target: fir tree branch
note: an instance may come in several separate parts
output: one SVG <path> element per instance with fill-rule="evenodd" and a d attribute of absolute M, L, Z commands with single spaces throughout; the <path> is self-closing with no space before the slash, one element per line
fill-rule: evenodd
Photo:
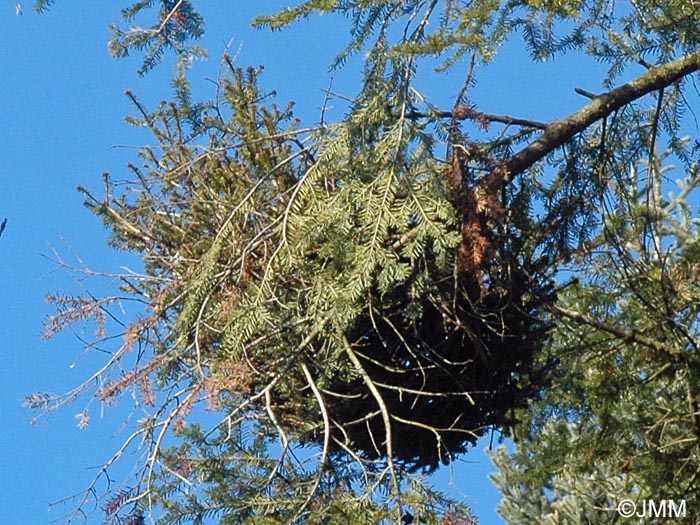
<path fill-rule="evenodd" d="M 506 173 L 505 182 L 510 181 L 515 175 L 519 174 L 593 124 L 624 106 L 653 92 L 666 87 L 682 79 L 700 68 L 700 50 L 671 62 L 649 70 L 637 78 L 595 98 L 585 107 L 565 118 L 549 124 L 539 138 L 505 161 L 504 166 Z"/>
<path fill-rule="evenodd" d="M 549 308 L 552 312 L 562 315 L 572 320 L 609 333 L 625 341 L 637 343 L 657 351 L 662 352 L 672 357 L 677 357 L 681 354 L 676 350 L 670 349 L 667 345 L 662 342 L 643 335 L 636 331 L 618 326 L 602 321 L 600 321 L 588 315 L 576 311 L 563 308 L 552 304 Z"/>

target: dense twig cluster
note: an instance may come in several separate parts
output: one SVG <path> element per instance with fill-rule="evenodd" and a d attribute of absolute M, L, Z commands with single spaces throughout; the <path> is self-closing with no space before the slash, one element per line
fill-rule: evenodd
<path fill-rule="evenodd" d="M 143 273 L 118 276 L 123 293 L 107 299 L 51 297 L 59 312 L 47 321 L 47 336 L 90 316 L 98 326 L 96 347 L 105 341 L 111 306 L 131 299 L 144 306 L 141 317 L 120 327 L 123 341 L 100 370 L 65 397 L 41 393 L 27 399 L 32 408 L 54 409 L 93 389 L 91 401 L 79 414 L 79 425 L 88 425 L 91 402 L 110 404 L 129 391 L 143 415 L 121 449 L 97 475 L 111 481 L 106 470 L 132 446 L 144 452 L 128 488 L 112 488 L 105 510 L 109 520 L 136 523 L 155 505 L 163 509 L 162 523 L 202 522 L 216 517 L 223 523 L 326 523 L 330 511 L 352 524 L 403 522 L 405 516 L 419 516 L 424 523 L 469 523 L 469 511 L 432 490 L 416 474 L 452 460 L 489 429 L 509 429 L 521 408 L 543 391 L 551 361 L 540 356 L 555 315 L 604 330 L 593 318 L 556 306 L 553 279 L 561 264 L 586 255 L 586 247 L 601 223 L 594 207 L 610 194 L 611 177 L 604 170 L 611 138 L 606 119 L 643 97 L 672 85 L 699 68 L 698 52 L 667 63 L 618 88 L 594 97 L 581 111 L 551 123 L 480 112 L 464 98 L 472 72 L 452 111 L 436 111 L 411 87 L 418 54 L 438 54 L 462 41 L 456 54 L 477 46 L 485 56 L 515 25 L 530 26 L 503 6 L 495 33 L 467 35 L 459 17 L 490 18 L 490 7 L 479 3 L 458 9 L 449 2 L 435 38 L 424 37 L 439 1 L 423 2 L 368 2 L 367 13 L 350 1 L 337 8 L 359 12 L 356 43 L 347 52 L 360 49 L 377 25 L 410 16 L 402 43 L 389 51 L 384 25 L 368 59 L 363 88 L 342 124 L 301 129 L 289 105 L 280 109 L 256 83 L 261 69 L 239 70 L 226 55 L 215 102 L 193 103 L 185 77 L 176 77 L 176 100 L 148 111 L 131 92 L 126 92 L 140 114 L 129 122 L 150 129 L 157 143 L 141 150 L 142 165 L 131 164 L 128 184 L 105 175 L 105 196 L 97 197 L 81 186 L 87 204 L 112 232 L 112 245 L 143 256 Z M 114 53 L 145 46 L 150 65 L 169 47 L 184 54 L 186 40 L 200 35 L 201 23 L 190 2 L 165 0 L 155 27 L 116 33 Z M 312 0 L 261 23 L 281 25 L 311 12 L 336 9 Z M 469 123 L 486 135 L 490 124 L 505 125 L 505 131 L 477 142 L 461 129 Z M 206 409 L 220 417 L 207 429 L 194 422 Z M 546 182 L 537 163 L 549 159 L 558 171 Z M 578 13 L 577 2 L 561 2 L 552 14 Z M 151 3 L 139 2 L 124 14 L 132 17 Z M 543 51 L 542 34 L 531 33 L 532 46 Z M 97 479 L 80 501 L 83 505 L 96 491 Z M 436 145 L 447 150 L 446 161 L 438 160 Z M 607 330 L 620 338 L 631 332 Z"/>

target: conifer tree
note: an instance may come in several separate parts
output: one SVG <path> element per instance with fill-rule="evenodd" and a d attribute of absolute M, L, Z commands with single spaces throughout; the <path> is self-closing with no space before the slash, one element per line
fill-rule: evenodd
<path fill-rule="evenodd" d="M 469 509 L 434 490 L 422 476 L 462 454 L 489 430 L 498 429 L 517 438 L 516 456 L 497 455 L 504 516 L 512 523 L 526 523 L 531 513 L 553 523 L 606 520 L 616 497 L 664 487 L 664 497 L 689 497 L 696 492 L 699 440 L 695 330 L 697 234 L 692 200 L 697 192 L 696 142 L 682 138 L 690 77 L 700 68 L 695 7 L 679 0 L 647 4 L 568 0 L 511 2 L 432 0 L 305 1 L 253 22 L 274 31 L 316 14 L 343 14 L 353 18 L 352 36 L 334 65 L 361 51 L 366 59 L 358 93 L 342 121 L 306 127 L 263 87 L 260 69 L 236 67 L 227 55 L 216 101 L 193 101 L 185 69 L 204 26 L 192 0 L 139 1 L 123 11 L 125 19 L 156 14 L 150 29 L 114 29 L 113 53 L 144 52 L 143 73 L 170 50 L 180 57 L 173 101 L 149 110 L 130 92 L 137 114 L 130 122 L 151 129 L 154 141 L 128 169 L 129 178 L 105 176 L 103 195 L 81 186 L 86 202 L 110 231 L 112 246 L 141 255 L 144 273 L 120 276 L 126 296 L 144 307 L 139 317 L 126 322 L 122 343 L 93 378 L 66 395 L 34 394 L 28 405 L 50 411 L 82 395 L 89 400 L 80 422 L 88 423 L 90 401 L 106 405 L 128 392 L 149 413 L 124 445 L 145 451 L 132 479 L 104 496 L 107 521 L 154 519 L 158 524 L 473 523 Z M 554 60 L 569 52 L 609 63 L 609 76 L 582 93 L 582 108 L 551 122 L 485 111 L 469 90 L 504 41 L 521 37 L 535 60 Z M 47 321 L 47 335 L 92 317 L 104 339 L 111 308 L 126 299 L 119 297 L 52 297 L 58 312 Z M 438 72 L 467 77 L 451 108 L 441 108 L 415 86 L 433 57 L 439 58 Z M 665 201 L 667 167 L 673 160 L 684 174 L 678 195 Z M 221 417 L 207 426 L 205 409 Z M 658 155 L 660 141 L 669 143 L 669 154 Z"/>
<path fill-rule="evenodd" d="M 508 523 L 615 523 L 623 521 L 615 510 L 620 501 L 630 498 L 642 507 L 644 500 L 671 500 L 688 511 L 678 522 L 689 523 L 692 510 L 698 508 L 698 489 L 700 421 L 697 402 L 700 373 L 697 356 L 700 262 L 698 221 L 689 200 L 700 184 L 696 164 L 667 199 L 661 196 L 662 181 L 676 171 L 669 163 L 670 153 L 634 165 L 614 186 L 615 201 L 608 201 L 595 253 L 581 272 L 580 280 L 561 294 L 554 311 L 561 316 L 544 355 L 556 356 L 559 364 L 550 384 L 522 416 L 517 451 L 511 458 L 501 449 L 494 455 L 501 471 L 494 477 L 505 497 L 500 511 Z M 654 516 L 636 517 L 637 523 L 653 523 Z"/>

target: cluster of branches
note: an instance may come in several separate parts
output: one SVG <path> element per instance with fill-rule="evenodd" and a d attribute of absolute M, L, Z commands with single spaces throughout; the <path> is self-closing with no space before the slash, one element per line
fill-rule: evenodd
<path fill-rule="evenodd" d="M 687 505 L 687 514 L 678 517 L 692 520 L 693 509 L 697 507 L 700 478 L 700 411 L 698 401 L 698 353 L 700 301 L 698 250 L 700 238 L 697 215 L 689 201 L 700 183 L 696 167 L 691 169 L 669 200 L 661 197 L 662 180 L 672 171 L 671 150 L 634 164 L 616 180 L 604 213 L 604 224 L 588 267 L 580 273 L 581 282 L 571 287 L 552 310 L 559 319 L 549 350 L 561 363 L 547 391 L 527 409 L 520 420 L 518 450 L 511 457 L 502 449 L 493 456 L 501 472 L 493 477 L 505 497 L 499 510 L 509 523 L 527 523 L 535 514 L 542 523 L 617 522 L 616 505 L 625 498 L 638 502 L 663 498 Z M 637 516 L 628 521 L 646 524 L 651 516 Z"/>
<path fill-rule="evenodd" d="M 115 458 L 129 447 L 143 447 L 143 460 L 127 487 L 112 493 L 103 509 L 111 521 L 161 508 L 159 523 L 325 523 L 329 520 L 357 523 L 472 523 L 469 509 L 433 490 L 420 475 L 454 459 L 488 430 L 519 428 L 533 443 L 554 412 L 565 427 L 575 417 L 594 426 L 606 421 L 597 405 L 565 407 L 586 377 L 568 346 L 598 355 L 596 373 L 628 363 L 637 384 L 686 385 L 690 410 L 673 409 L 641 435 L 629 433 L 631 463 L 651 448 L 660 454 L 678 444 L 682 467 L 671 467 L 668 484 L 696 466 L 697 420 L 695 345 L 694 236 L 685 199 L 697 185 L 694 177 L 672 205 L 661 202 L 662 170 L 655 147 L 662 132 L 672 140 L 673 152 L 692 169 L 687 148 L 678 136 L 683 80 L 700 68 L 700 58 L 689 28 L 675 22 L 681 3 L 665 2 L 652 15 L 640 7 L 617 17 L 605 1 L 582 8 L 581 2 L 516 2 L 494 7 L 491 2 L 331 2 L 312 0 L 256 23 L 275 29 L 316 12 L 353 13 L 355 36 L 343 55 L 370 47 L 361 91 L 343 122 L 303 128 L 289 105 L 279 108 L 258 84 L 259 69 L 237 69 L 227 55 L 214 102 L 196 103 L 181 69 L 174 101 L 150 110 L 128 92 L 139 114 L 131 123 L 150 129 L 157 143 L 141 150 L 141 165 L 131 164 L 128 184 L 106 175 L 102 198 L 81 186 L 87 205 L 106 223 L 114 247 L 142 255 L 144 273 L 121 276 L 122 292 L 145 306 L 141 318 L 127 322 L 122 344 L 92 379 L 64 397 L 38 393 L 27 400 L 34 409 L 54 409 L 85 393 L 91 401 L 108 404 L 129 391 L 147 413 Z M 579 47 L 611 61 L 611 80 L 631 61 L 649 69 L 635 79 L 585 101 L 580 110 L 551 123 L 483 112 L 468 98 L 475 59 L 453 109 L 435 108 L 413 86 L 421 55 L 442 54 L 448 68 L 468 53 L 485 63 L 508 34 L 520 29 L 536 58 Z M 125 14 L 130 17 L 159 4 L 159 23 L 151 29 L 117 34 L 118 55 L 147 46 L 145 72 L 169 45 L 180 54 L 203 27 L 189 1 L 136 2 Z M 47 323 L 49 334 L 90 317 L 101 326 L 119 298 L 54 297 L 58 312 Z M 558 285 L 562 268 L 580 273 L 579 284 Z M 205 409 L 221 416 L 208 428 L 196 423 Z M 606 410 L 614 393 L 604 393 L 602 378 L 594 387 Z M 658 369 L 645 367 L 640 351 L 656 353 Z M 638 166 L 646 160 L 646 187 L 629 166 Z M 390 42 L 392 24 L 405 24 L 397 42 Z M 669 237 L 676 242 L 686 226 L 686 242 L 667 249 Z M 663 441 L 672 427 L 679 443 Z M 555 35 L 560 20 L 570 33 Z M 676 216 L 686 221 L 667 231 Z M 682 493 L 694 489 L 695 475 Z M 80 421 L 87 423 L 89 403 Z"/>

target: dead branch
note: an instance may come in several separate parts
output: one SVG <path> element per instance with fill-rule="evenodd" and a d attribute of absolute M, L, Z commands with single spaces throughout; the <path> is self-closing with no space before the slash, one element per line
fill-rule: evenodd
<path fill-rule="evenodd" d="M 471 110 L 467 112 L 457 110 L 455 111 L 434 111 L 430 112 L 410 111 L 405 117 L 409 119 L 430 118 L 454 118 L 457 120 L 482 120 L 504 124 L 546 130 L 550 124 L 544 122 L 528 119 L 513 117 L 506 115 L 498 115 Z"/>

